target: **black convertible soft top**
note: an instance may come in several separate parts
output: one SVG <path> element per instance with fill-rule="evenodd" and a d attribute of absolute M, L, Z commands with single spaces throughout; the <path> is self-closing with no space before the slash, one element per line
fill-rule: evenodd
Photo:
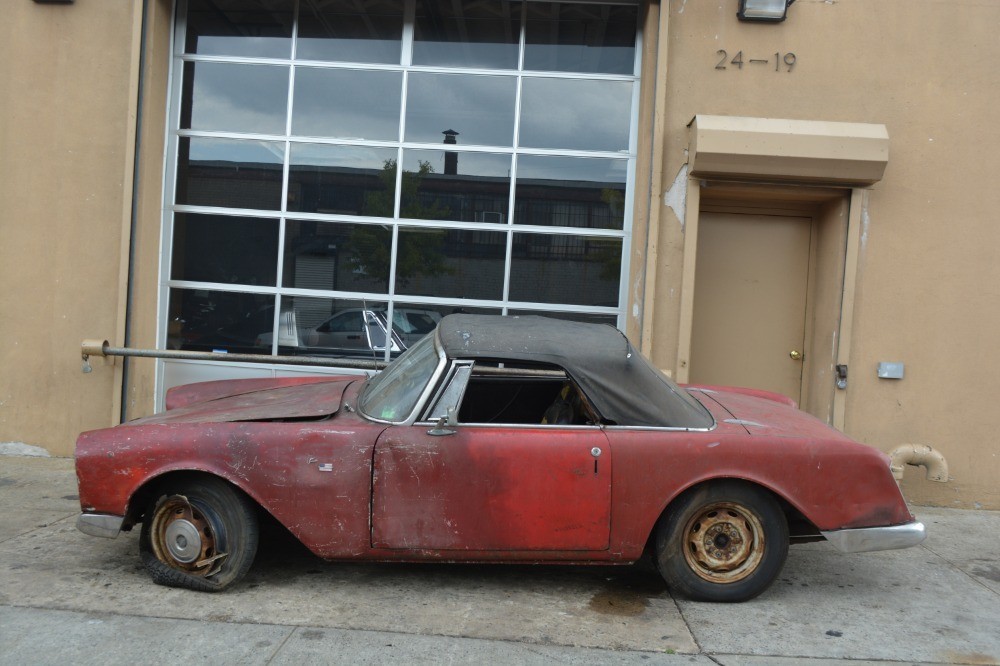
<path fill-rule="evenodd" d="M 632 346 L 623 333 L 609 325 L 574 322 L 539 316 L 496 316 L 456 314 L 443 317 L 438 327 L 440 341 L 447 356 L 453 358 L 515 360 L 559 366 L 578 384 L 607 423 L 625 426 L 707 428 L 713 425 L 713 419 L 706 409 L 658 370 Z"/>

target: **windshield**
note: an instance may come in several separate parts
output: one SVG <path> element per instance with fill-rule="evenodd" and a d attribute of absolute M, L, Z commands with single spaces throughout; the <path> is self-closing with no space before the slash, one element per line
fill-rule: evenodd
<path fill-rule="evenodd" d="M 387 421 L 404 421 L 412 412 L 421 394 L 433 375 L 439 361 L 432 334 L 423 338 L 380 373 L 367 380 L 359 405 L 363 414 L 375 419 Z"/>

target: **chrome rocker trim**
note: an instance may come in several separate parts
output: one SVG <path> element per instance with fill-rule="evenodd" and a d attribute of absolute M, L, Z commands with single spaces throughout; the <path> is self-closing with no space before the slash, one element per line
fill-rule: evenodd
<path fill-rule="evenodd" d="M 108 514 L 94 514 L 84 513 L 79 515 L 76 524 L 78 530 L 88 535 L 109 538 L 114 538 L 118 536 L 125 517 Z"/>
<path fill-rule="evenodd" d="M 906 548 L 920 544 L 926 537 L 925 526 L 920 522 L 915 521 L 909 523 L 893 526 L 821 531 L 822 535 L 836 548 L 842 552 L 865 552 Z"/>

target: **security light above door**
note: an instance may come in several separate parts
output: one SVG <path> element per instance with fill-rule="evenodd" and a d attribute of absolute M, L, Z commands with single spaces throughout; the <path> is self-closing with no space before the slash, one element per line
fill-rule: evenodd
<path fill-rule="evenodd" d="M 740 0 L 737 17 L 742 21 L 763 22 L 780 22 L 785 20 L 788 7 L 796 0 Z"/>

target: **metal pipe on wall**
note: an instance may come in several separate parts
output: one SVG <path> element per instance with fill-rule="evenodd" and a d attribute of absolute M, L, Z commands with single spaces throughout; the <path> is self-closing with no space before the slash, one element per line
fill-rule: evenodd
<path fill-rule="evenodd" d="M 927 445 L 905 444 L 894 449 L 890 454 L 890 468 L 896 481 L 902 480 L 906 465 L 923 466 L 926 471 L 926 478 L 931 481 L 944 483 L 949 480 L 948 465 L 944 455 Z"/>
<path fill-rule="evenodd" d="M 111 347 L 107 340 L 87 339 L 82 341 L 81 350 L 84 374 L 92 371 L 89 361 L 90 356 L 101 357 L 129 357 L 183 360 L 216 361 L 284 365 L 295 365 L 380 371 L 390 364 L 383 361 L 334 357 L 275 355 L 192 351 L 180 350 L 140 349 L 124 347 Z M 566 373 L 560 370 L 513 368 L 508 368 L 477 365 L 473 374 L 500 376 L 566 378 Z"/>

